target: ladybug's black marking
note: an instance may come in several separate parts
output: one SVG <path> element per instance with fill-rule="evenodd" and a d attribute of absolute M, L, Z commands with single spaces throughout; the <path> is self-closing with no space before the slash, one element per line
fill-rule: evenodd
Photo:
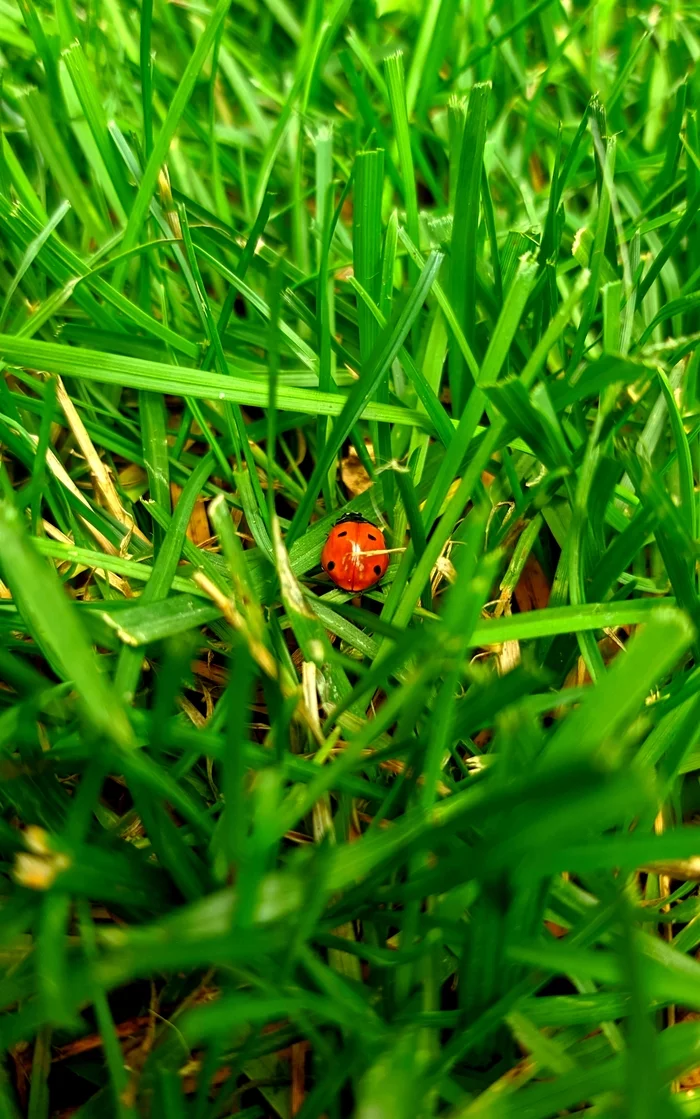
<path fill-rule="evenodd" d="M 378 576 L 382 574 L 382 569 L 380 565 L 375 565 L 374 568 L 374 573 Z"/>
<path fill-rule="evenodd" d="M 364 515 L 354 512 L 349 512 L 342 515 L 335 523 L 334 527 L 344 523 L 352 522 L 353 523 L 364 523 L 371 524 Z"/>
<path fill-rule="evenodd" d="M 347 536 L 347 531 L 343 531 L 338 534 L 338 538 L 341 538 Z"/>
<path fill-rule="evenodd" d="M 368 539 L 372 541 L 376 541 L 376 536 L 370 533 L 368 533 Z"/>
<path fill-rule="evenodd" d="M 335 561 L 330 560 L 327 565 L 327 569 L 328 571 L 332 571 L 335 567 Z"/>

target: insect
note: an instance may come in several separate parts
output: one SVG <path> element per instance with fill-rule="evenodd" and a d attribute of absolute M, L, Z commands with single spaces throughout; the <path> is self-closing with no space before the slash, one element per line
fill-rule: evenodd
<path fill-rule="evenodd" d="M 354 592 L 367 590 L 378 582 L 386 572 L 389 561 L 383 532 L 375 525 L 359 514 L 350 513 L 344 515 L 333 527 L 328 536 L 321 555 L 321 565 L 336 585 L 345 590 Z"/>

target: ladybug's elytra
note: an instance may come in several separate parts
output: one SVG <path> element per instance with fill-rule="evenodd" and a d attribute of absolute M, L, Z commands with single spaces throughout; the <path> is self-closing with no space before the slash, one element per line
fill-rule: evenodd
<path fill-rule="evenodd" d="M 345 590 L 353 592 L 364 591 L 378 583 L 385 573 L 389 563 L 389 557 L 385 550 L 386 546 L 383 531 L 359 514 L 350 513 L 344 515 L 333 527 L 328 536 L 321 555 L 321 565 L 336 585 Z"/>

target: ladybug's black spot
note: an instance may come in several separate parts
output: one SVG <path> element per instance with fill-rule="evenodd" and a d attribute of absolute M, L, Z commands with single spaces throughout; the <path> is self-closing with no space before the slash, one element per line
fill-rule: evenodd
<path fill-rule="evenodd" d="M 376 536 L 370 533 L 368 533 L 368 539 L 372 541 L 376 541 Z"/>
<path fill-rule="evenodd" d="M 374 568 L 374 573 L 379 576 L 382 572 L 381 566 L 379 565 L 375 565 Z"/>
<path fill-rule="evenodd" d="M 330 560 L 327 565 L 327 569 L 328 571 L 332 571 L 335 567 L 335 561 Z"/>
<path fill-rule="evenodd" d="M 339 533 L 338 534 L 338 538 L 347 536 L 347 532 L 346 530 Z"/>

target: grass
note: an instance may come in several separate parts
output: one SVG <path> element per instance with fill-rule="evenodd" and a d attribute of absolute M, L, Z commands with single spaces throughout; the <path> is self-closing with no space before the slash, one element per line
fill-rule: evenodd
<path fill-rule="evenodd" d="M 522 3 L 214 2 L 0 0 L 0 848 L 1 854 L 0 1115 L 301 1119 L 545 1119 L 577 1113 L 596 1119 L 673 1119 L 700 1114 L 700 865 L 700 625 L 697 476 L 700 471 L 700 158 L 697 12 L 689 5 Z M 347 510 L 380 522 L 391 550 L 388 577 L 359 599 L 333 587 L 318 565 L 327 530 Z"/>

